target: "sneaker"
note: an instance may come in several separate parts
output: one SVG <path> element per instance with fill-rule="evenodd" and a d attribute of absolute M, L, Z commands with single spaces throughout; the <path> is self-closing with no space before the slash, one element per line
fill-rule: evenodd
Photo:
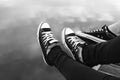
<path fill-rule="evenodd" d="M 41 23 L 38 28 L 37 34 L 38 40 L 40 44 L 43 54 L 43 58 L 46 63 L 47 64 L 52 66 L 54 64 L 51 62 L 50 61 L 48 58 L 48 55 L 52 47 L 56 45 L 58 43 L 58 39 L 57 41 L 53 36 L 53 34 L 50 27 L 48 23 Z"/>
<path fill-rule="evenodd" d="M 108 29 L 108 28 L 109 27 L 105 25 L 100 29 L 95 30 L 88 32 L 83 32 L 85 33 L 96 37 L 104 40 L 108 40 L 112 39 L 116 37 L 117 36 Z"/>
<path fill-rule="evenodd" d="M 79 30 L 80 31 L 75 32 L 75 33 L 77 36 L 78 37 L 83 40 L 89 45 L 90 44 L 94 44 L 104 42 L 106 42 L 106 40 L 101 39 L 97 37 L 83 32 Z"/>
<path fill-rule="evenodd" d="M 82 52 L 82 48 L 88 45 L 88 43 L 92 42 L 96 43 L 95 42 L 91 40 L 90 42 L 90 39 L 88 39 L 84 36 L 81 38 L 78 37 L 74 32 L 74 31 L 69 28 L 64 28 L 62 32 L 62 41 L 66 49 L 69 50 L 69 54 L 67 55 L 71 55 L 71 57 L 75 60 L 88 66 L 84 61 L 83 62 Z M 98 70 L 101 66 L 102 65 L 99 65 L 95 66 L 90 66 L 88 67 L 92 67 L 94 70 Z M 82 34 L 82 35 L 86 35 L 86 34 L 81 32 Z M 87 41 L 84 41 L 85 39 Z M 84 37 L 84 40 L 83 39 Z"/>
<path fill-rule="evenodd" d="M 81 50 L 86 44 L 84 41 L 77 37 L 73 31 L 69 28 L 64 28 L 62 32 L 62 41 L 65 46 L 66 49 L 69 50 L 71 57 L 75 60 L 79 62 L 83 62 Z"/>

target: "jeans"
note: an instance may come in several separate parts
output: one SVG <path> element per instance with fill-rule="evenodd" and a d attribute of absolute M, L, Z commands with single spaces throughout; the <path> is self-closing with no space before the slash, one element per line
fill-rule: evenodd
<path fill-rule="evenodd" d="M 60 46 L 56 46 L 52 48 L 49 54 L 49 55 L 52 59 L 54 56 L 54 60 L 53 61 L 55 66 L 63 75 L 68 80 L 120 80 L 120 78 L 118 78 L 105 74 L 102 73 L 92 69 L 89 67 L 85 66 L 85 65 L 74 60 L 70 57 L 67 54 L 67 53 L 62 50 Z M 119 37 L 115 39 L 105 43 L 95 44 L 97 45 L 91 45 L 83 48 L 83 54 L 85 53 L 87 54 L 83 55 L 84 57 L 84 61 L 87 62 L 88 65 L 94 64 L 95 65 L 102 63 L 103 64 L 118 62 L 120 58 L 120 54 L 118 58 L 118 53 L 120 52 L 115 51 L 118 48 L 115 48 L 116 44 L 118 45 L 118 42 L 120 43 L 120 40 L 118 41 Z M 112 50 L 113 46 L 115 50 L 113 51 Z M 88 55 L 90 55 L 90 58 L 89 57 Z M 92 60 L 89 59 L 93 58 Z M 112 43 L 113 41 L 114 43 L 114 44 Z M 110 51 L 108 50 L 111 49 Z M 108 59 L 103 59 L 106 58 Z M 99 60 L 102 59 L 104 60 Z M 86 61 L 89 60 L 91 61 Z M 106 61 L 108 62 L 103 62 Z M 88 58 L 85 58 L 86 57 Z"/>
<path fill-rule="evenodd" d="M 107 42 L 99 43 L 100 44 L 91 45 L 84 47 L 82 51 L 83 59 L 83 60 L 86 64 L 86 65 L 90 66 L 94 66 L 100 64 L 109 64 L 114 63 L 112 64 L 116 63 L 120 63 L 120 36 L 117 37 Z"/>

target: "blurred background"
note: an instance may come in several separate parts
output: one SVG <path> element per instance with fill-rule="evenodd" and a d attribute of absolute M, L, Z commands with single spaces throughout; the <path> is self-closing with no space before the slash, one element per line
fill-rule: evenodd
<path fill-rule="evenodd" d="M 55 37 L 61 41 L 61 30 L 65 27 L 70 27 L 75 30 L 77 29 L 81 29 L 83 31 L 91 30 L 95 28 L 101 27 L 105 24 L 109 25 L 119 20 L 120 18 L 120 0 L 0 0 L 0 80 L 65 80 L 65 79 L 54 67 L 50 67 L 45 64 L 42 58 L 41 53 L 42 53 L 36 38 L 36 34 L 37 28 L 40 22 L 46 20 L 50 25 L 52 29 L 55 34 Z"/>

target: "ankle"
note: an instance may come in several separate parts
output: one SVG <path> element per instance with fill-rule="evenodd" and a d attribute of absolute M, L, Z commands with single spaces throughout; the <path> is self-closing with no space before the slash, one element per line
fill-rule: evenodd
<path fill-rule="evenodd" d="M 49 52 L 47 57 L 48 57 L 50 63 L 54 65 L 56 64 L 56 60 L 58 59 L 61 54 L 61 47 L 59 45 L 55 45 L 57 46 L 52 47 L 50 51 Z"/>

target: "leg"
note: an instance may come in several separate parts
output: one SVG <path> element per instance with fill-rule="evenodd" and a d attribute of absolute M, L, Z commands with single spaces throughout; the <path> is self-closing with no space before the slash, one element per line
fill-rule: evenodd
<path fill-rule="evenodd" d="M 120 80 L 120 79 L 110 76 L 100 73 L 91 69 L 90 68 L 83 65 L 73 60 L 72 58 L 68 57 L 68 55 L 61 49 L 59 45 L 56 45 L 59 43 L 58 40 L 57 40 L 54 38 L 52 33 L 51 32 L 50 26 L 46 23 L 43 23 L 39 26 L 38 31 L 38 39 L 40 43 L 43 53 L 44 60 L 45 60 L 47 64 L 51 66 L 55 66 L 66 78 L 66 79 L 71 80 Z"/>
<path fill-rule="evenodd" d="M 120 62 L 120 44 L 119 46 L 120 42 L 120 36 L 118 37 L 117 37 L 107 42 L 96 44 L 95 45 L 91 45 L 84 47 L 82 52 L 83 58 L 83 59 L 85 62 L 87 64 L 93 66 L 91 65 L 103 64 L 118 63 Z"/>
<path fill-rule="evenodd" d="M 120 53 L 119 55 L 120 51 L 119 47 L 120 41 L 120 36 L 117 37 L 113 39 L 108 41 L 109 42 L 105 42 L 93 44 L 88 45 L 88 43 L 86 47 L 86 43 L 88 42 L 82 40 L 82 39 L 77 37 L 74 32 L 75 31 L 73 31 L 69 28 L 65 28 L 63 31 L 63 38 L 62 36 L 63 44 L 64 42 L 66 48 L 70 51 L 71 51 L 71 52 L 77 61 L 85 63 L 86 65 L 92 67 L 99 64 L 106 64 L 115 63 L 119 63 L 120 61 Z"/>
<path fill-rule="evenodd" d="M 67 80 L 120 80 L 120 79 L 107 75 L 96 71 L 90 68 L 85 66 L 82 64 L 77 62 L 71 58 L 67 56 L 65 52 L 63 51 L 62 50 L 60 47 L 56 47 L 52 48 L 52 49 L 49 54 L 51 54 L 48 56 L 52 58 L 54 54 L 55 57 L 56 54 L 60 56 L 58 57 L 54 60 L 55 67 L 64 75 Z"/>

